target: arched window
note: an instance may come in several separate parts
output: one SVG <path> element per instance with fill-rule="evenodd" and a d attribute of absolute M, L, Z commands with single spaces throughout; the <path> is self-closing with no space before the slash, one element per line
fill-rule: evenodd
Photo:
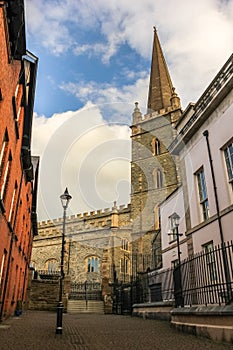
<path fill-rule="evenodd" d="M 155 230 L 158 230 L 160 228 L 160 224 L 159 211 L 159 207 L 157 204 L 154 208 L 154 226 Z"/>
<path fill-rule="evenodd" d="M 160 154 L 161 152 L 160 142 L 157 138 L 153 138 L 151 143 L 152 149 L 152 154 L 155 155 L 155 156 Z"/>
<path fill-rule="evenodd" d="M 87 262 L 87 272 L 99 272 L 99 258 L 95 256 L 90 256 L 92 257 L 88 257 Z"/>
<path fill-rule="evenodd" d="M 163 184 L 163 174 L 161 170 L 162 169 L 157 168 L 155 170 L 154 168 L 153 175 L 154 185 L 156 189 L 162 188 Z"/>
<path fill-rule="evenodd" d="M 56 259 L 52 258 L 50 259 L 48 259 L 45 264 L 45 269 L 49 272 L 47 273 L 51 273 L 57 271 L 58 271 L 58 261 Z"/>
<path fill-rule="evenodd" d="M 121 241 L 121 248 L 124 250 L 128 251 L 129 249 L 129 243 L 127 239 L 125 238 L 124 237 Z"/>

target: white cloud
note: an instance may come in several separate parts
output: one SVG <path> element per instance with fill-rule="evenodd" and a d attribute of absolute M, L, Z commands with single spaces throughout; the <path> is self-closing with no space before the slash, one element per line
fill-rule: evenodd
<path fill-rule="evenodd" d="M 152 27 L 156 25 L 174 85 L 184 108 L 190 100 L 195 102 L 232 52 L 233 38 L 233 1 L 207 0 L 188 1 L 184 0 L 110 0 L 39 0 L 26 0 L 27 19 L 26 21 L 29 34 L 35 42 L 39 42 L 49 51 L 56 55 L 61 55 L 70 49 L 70 54 L 94 56 L 101 59 L 104 64 L 111 64 L 111 57 L 117 54 L 121 45 L 126 43 L 144 58 L 150 59 L 151 55 L 153 31 Z M 81 197 L 72 200 L 72 210 L 76 213 L 92 207 L 89 190 L 99 187 L 93 200 L 95 206 L 98 200 L 99 207 L 108 206 L 115 197 L 120 186 L 115 178 L 116 172 L 111 173 L 110 169 L 120 169 L 126 161 L 122 154 L 109 154 L 104 147 L 118 141 L 119 151 L 129 137 L 124 126 L 117 125 L 112 129 L 105 123 L 101 112 L 107 120 L 129 123 L 134 101 L 138 101 L 142 112 L 146 105 L 148 86 L 148 71 L 130 71 L 124 65 L 122 71 L 128 79 L 136 80 L 130 84 L 120 87 L 115 82 L 102 84 L 94 81 L 65 82 L 59 87 L 76 97 L 89 107 L 78 111 L 54 115 L 49 120 L 42 116 L 35 116 L 33 133 L 34 139 L 33 154 L 42 154 L 40 174 L 43 188 L 40 201 L 40 211 L 42 216 L 54 217 L 60 216 L 59 197 L 65 186 L 69 187 L 71 194 L 78 193 Z M 82 33 L 98 34 L 98 42 L 82 42 L 80 38 L 86 37 Z M 77 175 L 83 182 L 83 193 L 77 191 Z M 128 179 L 127 169 L 123 174 L 118 174 L 122 184 Z M 100 160 L 101 164 L 93 163 L 93 155 Z M 107 160 L 100 157 L 102 153 L 110 156 Z M 105 187 L 101 179 L 104 173 L 104 183 L 110 185 Z M 122 139 L 116 138 L 123 131 Z M 91 130 L 91 122 L 97 129 Z M 42 208 L 42 200 L 47 204 Z M 95 103 L 98 107 L 90 107 Z"/>
<path fill-rule="evenodd" d="M 122 87 L 119 87 L 116 85 L 108 83 L 100 83 L 93 81 L 88 82 L 80 81 L 77 83 L 72 82 L 66 83 L 61 84 L 60 88 L 69 93 L 76 96 L 80 100 L 84 103 L 91 100 L 91 103 L 99 105 L 99 107 L 101 110 L 105 109 L 110 104 L 111 109 L 112 113 L 114 111 L 118 113 L 118 122 L 121 115 L 123 117 L 124 122 L 131 123 L 131 115 L 133 111 L 134 106 L 134 102 L 139 102 L 139 105 L 142 111 L 145 110 L 145 106 L 147 99 L 147 93 L 149 81 L 149 77 L 146 72 L 141 72 L 137 74 L 142 78 L 137 79 L 135 83 L 126 85 Z M 109 120 L 114 120 L 115 114 L 111 117 L 105 118 Z"/>
<path fill-rule="evenodd" d="M 35 115 L 33 130 L 33 145 L 32 149 L 33 153 L 41 156 L 40 169 L 40 178 L 38 204 L 39 220 L 46 219 L 50 219 L 61 216 L 61 209 L 59 197 L 67 185 L 73 198 L 70 208 L 70 214 L 76 214 L 79 212 L 90 211 L 102 208 L 111 207 L 116 199 L 119 204 L 129 203 L 130 185 L 130 132 L 128 126 L 115 123 L 106 123 L 101 114 L 99 108 L 89 104 L 78 111 L 68 112 L 54 115 L 48 119 L 42 116 Z"/>
<path fill-rule="evenodd" d="M 48 1 L 26 0 L 28 29 L 36 40 L 42 40 L 43 45 L 58 55 L 71 48 L 79 55 L 83 54 L 94 55 L 101 58 L 102 62 L 109 63 L 110 58 L 116 54 L 121 44 L 126 43 L 145 58 L 150 58 L 152 42 L 152 25 L 157 25 L 161 42 L 170 68 L 172 79 L 183 102 L 184 106 L 191 100 L 195 101 L 203 90 L 232 52 L 233 34 L 233 1 L 205 0 L 188 1 L 184 0 L 168 0 L 165 7 L 164 0 L 140 0 L 136 2 L 132 0 L 96 0 L 82 1 L 70 0 Z M 100 32 L 104 41 L 96 43 L 90 42 L 78 44 L 80 34 L 84 32 Z"/>

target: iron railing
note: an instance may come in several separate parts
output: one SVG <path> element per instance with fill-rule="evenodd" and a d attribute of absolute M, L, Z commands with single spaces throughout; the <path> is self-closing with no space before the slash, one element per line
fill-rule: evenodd
<path fill-rule="evenodd" d="M 176 302 L 176 306 L 209 305 L 220 305 L 232 302 L 233 294 L 233 241 L 215 247 L 215 248 L 208 251 L 204 251 L 196 254 L 182 261 L 180 267 L 173 268 L 159 271 L 153 271 L 148 274 L 148 280 L 150 291 L 150 301 L 163 301 L 172 300 Z M 177 294 L 180 300 L 177 300 Z"/>
<path fill-rule="evenodd" d="M 218 304 L 218 305 L 230 303 L 232 301 L 233 279 L 233 241 L 217 246 L 214 249 L 207 252 L 201 252 L 183 261 L 181 265 L 181 273 L 182 291 L 185 305 L 203 305 Z"/>
<path fill-rule="evenodd" d="M 33 278 L 36 279 L 51 280 L 56 280 L 60 278 L 61 274 L 62 273 L 58 270 L 34 270 L 33 274 Z"/>

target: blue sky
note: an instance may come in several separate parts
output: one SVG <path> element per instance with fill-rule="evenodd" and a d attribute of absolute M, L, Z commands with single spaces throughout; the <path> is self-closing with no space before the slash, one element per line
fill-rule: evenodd
<path fill-rule="evenodd" d="M 183 110 L 190 101 L 195 102 L 231 54 L 233 41 L 233 0 L 226 1 L 216 0 L 117 0 L 25 0 L 26 8 L 27 48 L 39 57 L 39 64 L 36 94 L 32 152 L 41 156 L 39 206 L 39 219 L 48 219 L 61 216 L 60 204 L 54 204 L 67 185 L 73 197 L 70 213 L 82 212 L 111 206 L 115 199 L 119 205 L 130 201 L 130 133 L 129 128 L 135 100 L 139 102 L 139 106 L 144 113 L 146 106 L 153 37 L 153 26 L 156 25 L 174 86 L 181 99 Z M 95 190 L 95 196 L 84 191 L 92 183 Z M 57 169 L 51 180 L 48 173 L 48 164 L 51 164 L 51 174 Z M 106 157 L 100 158 L 103 151 Z M 114 149 L 119 149 L 118 155 Z"/>

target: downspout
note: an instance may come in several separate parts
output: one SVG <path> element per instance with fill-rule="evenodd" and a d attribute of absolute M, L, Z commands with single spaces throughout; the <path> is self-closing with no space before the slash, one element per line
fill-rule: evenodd
<path fill-rule="evenodd" d="M 225 245 L 223 232 L 221 219 L 219 205 L 217 190 L 215 175 L 213 166 L 213 162 L 209 141 L 209 134 L 208 130 L 203 131 L 203 136 L 205 136 L 207 145 L 208 155 L 210 166 L 213 185 L 216 208 L 217 216 L 218 223 L 220 236 L 223 255 L 223 260 L 225 277 L 227 286 L 227 302 L 231 301 L 232 297 L 231 282 L 227 257 L 227 254 Z"/>

